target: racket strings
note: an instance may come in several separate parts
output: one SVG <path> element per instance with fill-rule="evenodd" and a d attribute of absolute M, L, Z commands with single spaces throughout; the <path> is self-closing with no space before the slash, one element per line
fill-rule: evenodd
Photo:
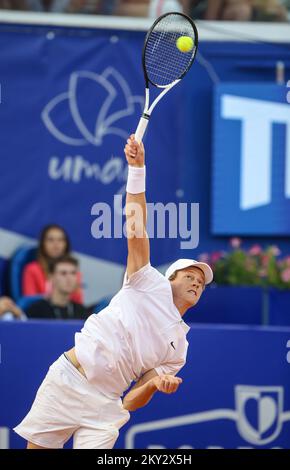
<path fill-rule="evenodd" d="M 194 57 L 196 48 L 195 46 L 196 42 L 195 32 L 191 23 L 186 17 L 175 14 L 171 14 L 166 16 L 158 22 L 148 36 L 145 51 L 145 66 L 148 77 L 151 82 L 158 86 L 166 86 L 178 79 L 185 73 L 190 66 Z M 193 41 L 193 47 L 187 52 L 181 52 L 177 46 L 177 40 L 183 36 L 190 37 Z"/>
<path fill-rule="evenodd" d="M 148 62 L 149 66 L 149 68 L 152 68 L 150 73 L 152 77 L 155 76 L 155 78 L 159 77 L 162 72 L 162 74 L 163 79 L 164 83 L 158 83 L 152 79 L 153 82 L 159 85 L 164 85 L 164 86 L 169 84 L 176 80 L 183 72 L 178 75 L 178 77 L 173 79 L 172 78 L 173 74 L 175 77 L 176 71 L 176 67 L 166 63 L 167 64 L 161 64 L 160 62 L 156 64 L 156 61 L 152 61 Z M 158 73 L 156 70 L 157 64 L 158 66 Z"/>
<path fill-rule="evenodd" d="M 187 69 L 190 64 L 192 56 L 192 51 L 188 52 L 182 52 L 177 48 L 176 43 L 177 39 L 186 34 L 170 34 L 162 32 L 161 34 L 154 34 L 150 39 L 146 56 L 146 66 L 147 72 L 153 82 L 159 85 L 168 85 L 180 77 Z"/>

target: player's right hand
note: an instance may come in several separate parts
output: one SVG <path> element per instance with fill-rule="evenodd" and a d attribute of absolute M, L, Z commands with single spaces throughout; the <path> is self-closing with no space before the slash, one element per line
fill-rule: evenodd
<path fill-rule="evenodd" d="M 156 388 L 156 390 L 167 394 L 175 393 L 182 382 L 181 378 L 169 375 L 160 375 L 162 376 L 157 376 L 152 379 L 153 384 Z"/>
<path fill-rule="evenodd" d="M 145 156 L 145 152 L 143 143 L 138 143 L 135 139 L 135 137 L 133 133 L 128 140 L 124 150 L 126 157 L 126 159 L 129 165 L 137 167 L 142 167 L 144 166 Z"/>

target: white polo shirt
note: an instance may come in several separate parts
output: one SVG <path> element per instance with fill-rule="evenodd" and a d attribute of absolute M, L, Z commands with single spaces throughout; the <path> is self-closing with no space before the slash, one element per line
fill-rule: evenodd
<path fill-rule="evenodd" d="M 123 287 L 113 298 L 108 306 L 99 313 L 91 315 L 86 321 L 82 330 L 75 335 L 75 347 L 76 355 L 87 376 L 88 381 L 96 386 L 99 391 L 112 398 L 120 397 L 133 381 L 136 381 L 146 372 L 154 368 L 159 375 L 164 374 L 175 375 L 185 364 L 188 345 L 186 338 L 189 328 L 182 319 L 179 312 L 174 304 L 170 282 L 149 263 L 128 278 L 125 274 Z"/>

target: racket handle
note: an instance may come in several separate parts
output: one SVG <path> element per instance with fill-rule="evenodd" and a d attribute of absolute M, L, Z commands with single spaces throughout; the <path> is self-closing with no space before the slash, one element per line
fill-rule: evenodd
<path fill-rule="evenodd" d="M 135 134 L 135 139 L 139 144 L 142 140 L 147 127 L 149 121 L 149 117 L 146 117 L 148 118 L 142 116 L 140 120 L 137 128 Z"/>

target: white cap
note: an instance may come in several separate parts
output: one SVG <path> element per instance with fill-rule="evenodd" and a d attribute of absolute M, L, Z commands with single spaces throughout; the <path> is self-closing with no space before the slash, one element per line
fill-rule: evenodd
<path fill-rule="evenodd" d="M 213 273 L 211 268 L 208 264 L 194 260 L 190 259 L 180 259 L 170 265 L 165 274 L 165 276 L 167 279 L 176 271 L 178 271 L 187 268 L 187 267 L 194 266 L 202 270 L 204 274 L 205 278 L 205 283 L 206 285 L 212 282 L 213 278 Z"/>

